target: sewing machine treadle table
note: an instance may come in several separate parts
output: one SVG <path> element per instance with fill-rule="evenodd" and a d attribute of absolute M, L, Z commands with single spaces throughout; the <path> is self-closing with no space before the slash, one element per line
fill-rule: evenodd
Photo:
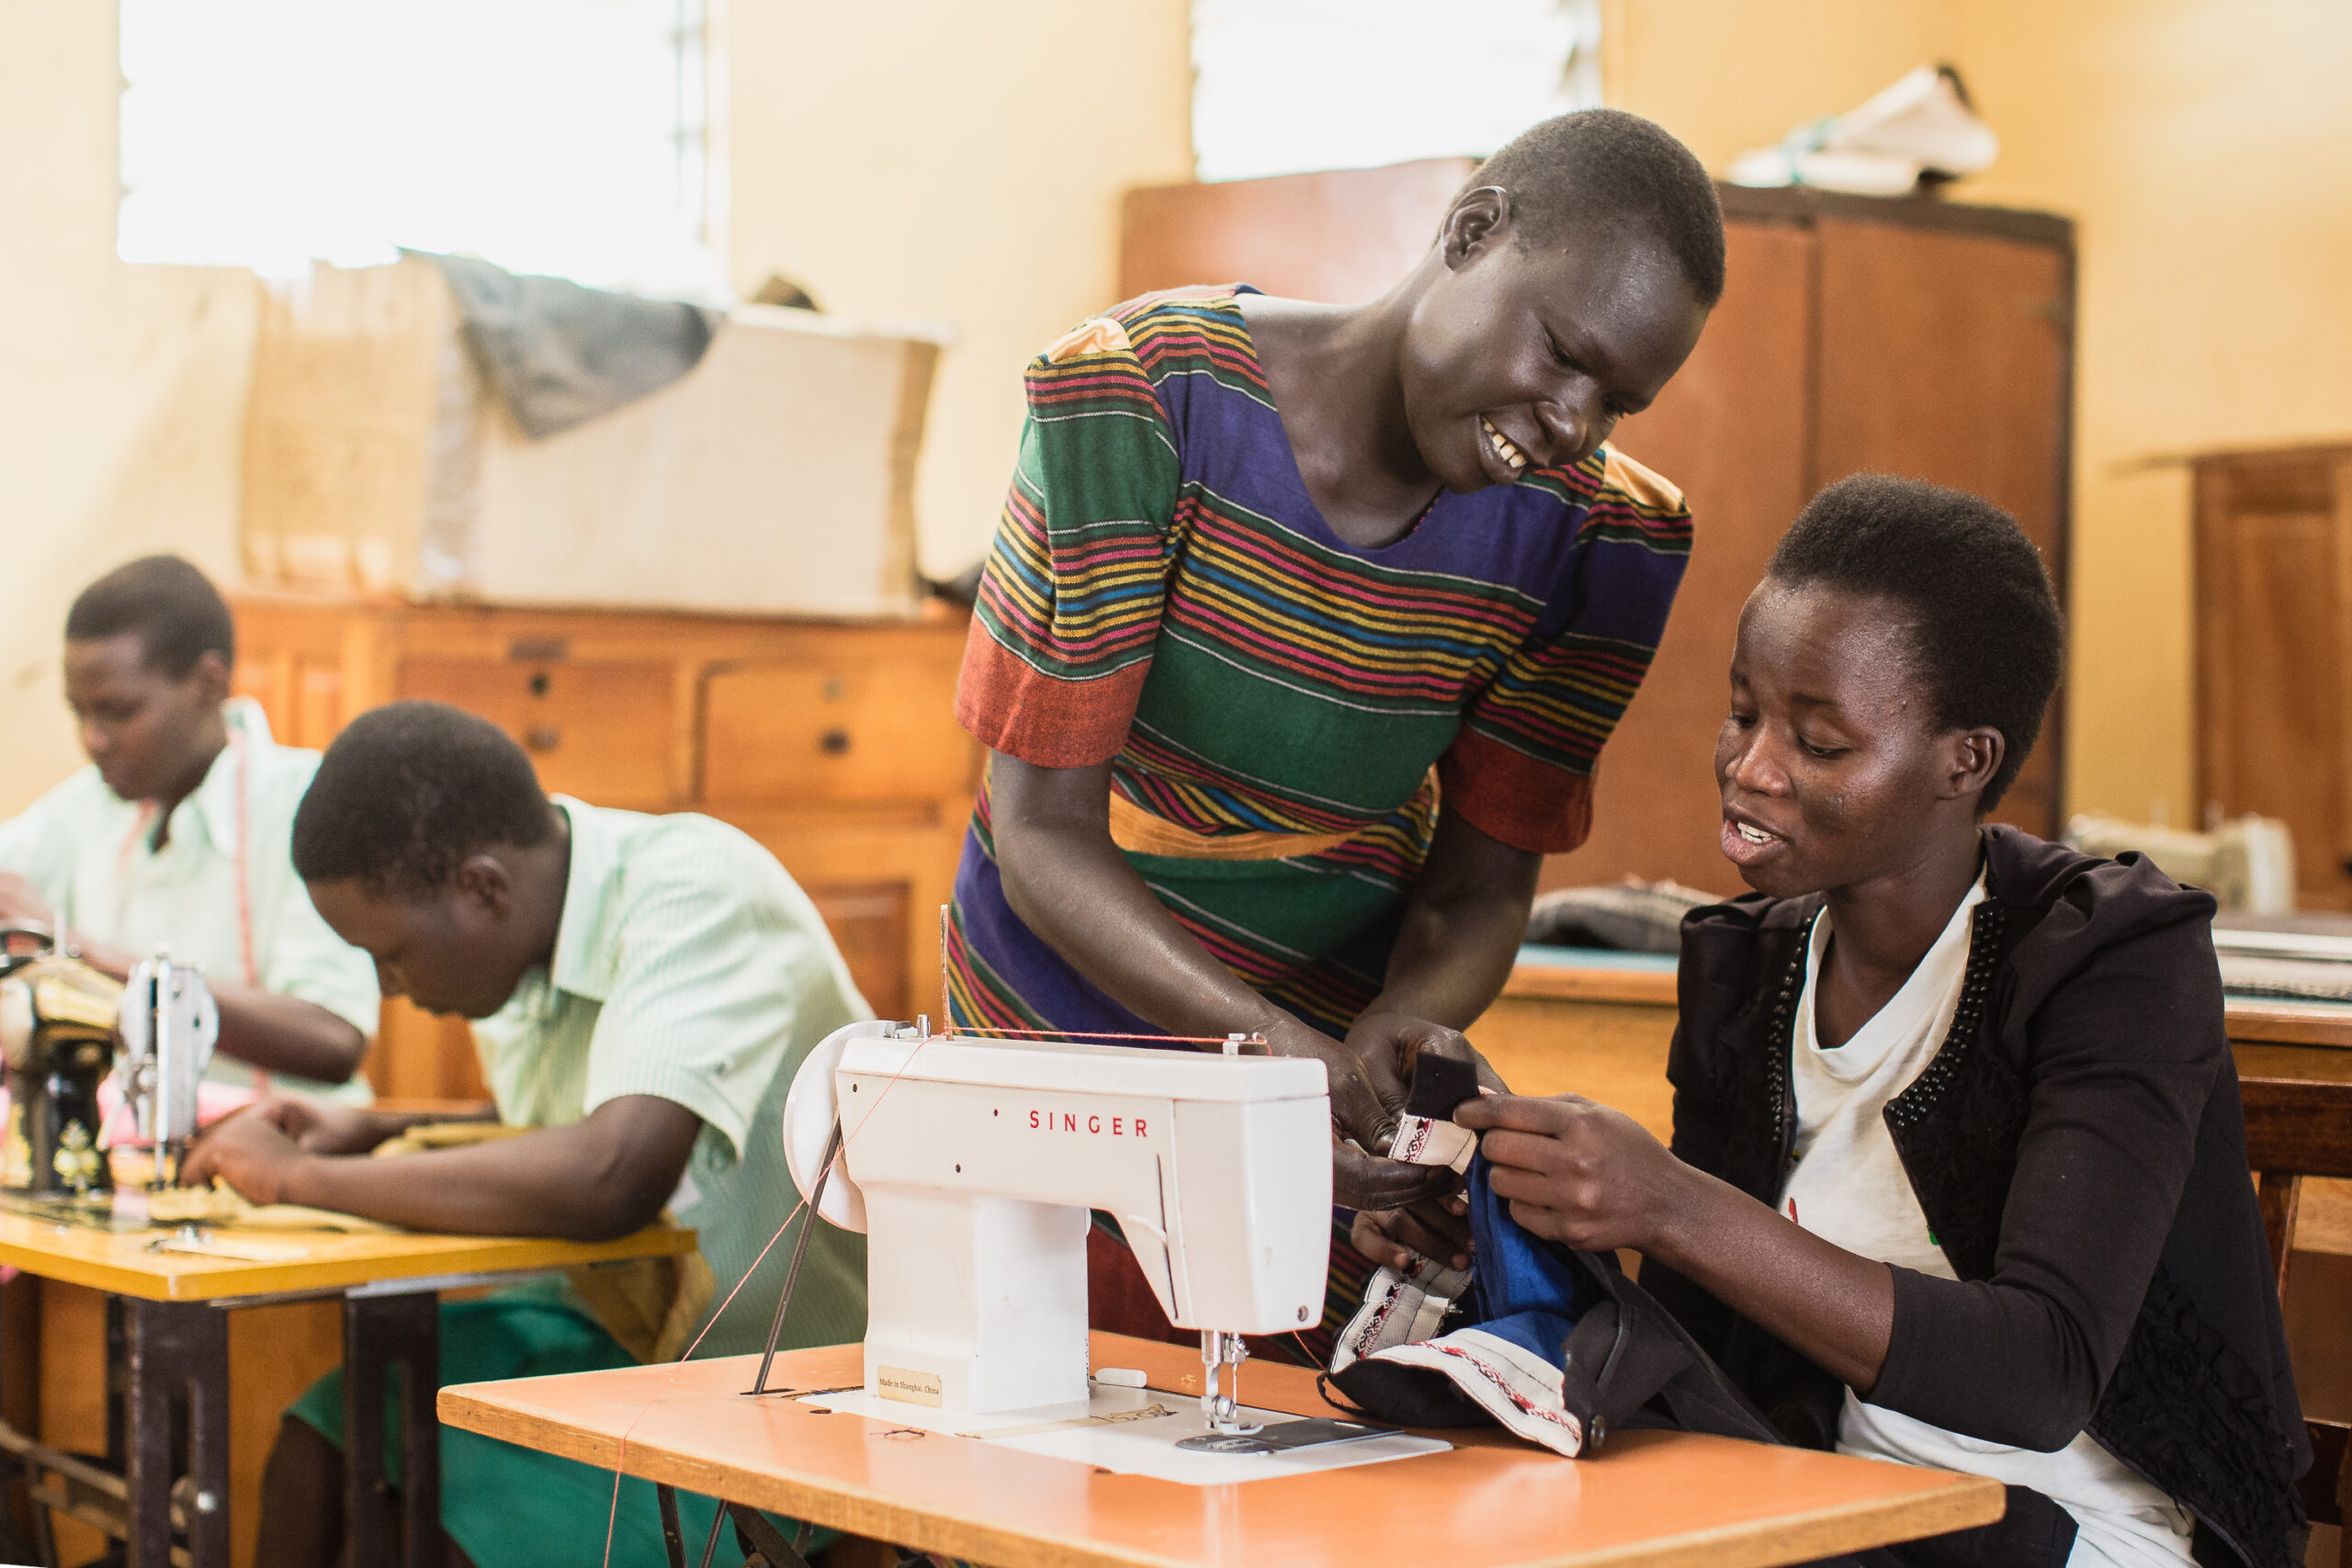
<path fill-rule="evenodd" d="M 227 1568 L 230 1560 L 227 1309 L 296 1299 L 339 1295 L 343 1303 L 345 1388 L 346 1522 L 353 1568 L 390 1568 L 392 1534 L 384 1477 L 384 1404 L 393 1364 L 431 1370 L 402 1379 L 405 1560 L 410 1568 L 440 1568 L 438 1432 L 432 1401 L 437 1380 L 438 1292 L 591 1264 L 684 1254 L 694 1249 L 695 1233 L 661 1224 L 610 1243 L 415 1234 L 271 1233 L 269 1241 L 299 1245 L 300 1255 L 261 1258 L 152 1250 L 168 1230 L 115 1233 L 0 1212 L 0 1266 L 119 1295 L 126 1302 L 130 1376 L 125 1412 L 125 1477 L 52 1451 L 0 1425 L 0 1442 L 49 1475 L 58 1506 L 124 1536 L 130 1568 Z M 175 1405 L 186 1410 L 187 1497 L 174 1498 Z M 175 1511 L 188 1543 L 184 1552 L 173 1544 Z"/>
<path fill-rule="evenodd" d="M 1454 1568 L 1731 1567 L 1791 1563 L 1988 1523 L 2002 1515 L 2003 1489 L 1988 1479 L 1686 1433 L 1621 1432 L 1597 1460 L 1567 1461 L 1491 1430 L 1447 1431 L 1453 1452 L 1223 1486 L 1187 1486 L 811 1407 L 793 1394 L 856 1386 L 864 1373 L 857 1344 L 780 1354 L 765 1398 L 748 1398 L 756 1356 L 444 1388 L 438 1408 L 447 1424 L 679 1489 L 1001 1568 L 1284 1564 L 1286 1568 L 1344 1568 L 1415 1553 L 1439 1555 Z M 1195 1349 L 1097 1333 L 1093 1364 L 1143 1369 L 1154 1389 L 1197 1396 L 1203 1370 Z M 1242 1377 L 1250 1404 L 1306 1415 L 1328 1415 L 1310 1370 L 1252 1361 Z"/>

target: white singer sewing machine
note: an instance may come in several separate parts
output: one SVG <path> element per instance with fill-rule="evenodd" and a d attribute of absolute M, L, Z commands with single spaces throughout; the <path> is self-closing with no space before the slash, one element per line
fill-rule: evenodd
<path fill-rule="evenodd" d="M 800 1191 L 815 1191 L 838 1135 L 841 1158 L 825 1179 L 817 1212 L 830 1223 L 867 1235 L 869 1303 L 863 1390 L 808 1396 L 825 1406 L 1202 1485 L 1442 1451 L 1446 1443 L 1332 1421 L 1309 1421 L 1249 1409 L 1237 1399 L 1244 1335 L 1292 1332 L 1318 1320 L 1324 1301 L 1331 1204 L 1328 1088 L 1320 1061 L 1242 1054 L 1239 1035 L 1221 1053 L 930 1034 L 926 1020 L 917 1027 L 874 1021 L 841 1030 L 813 1051 L 797 1076 L 784 1118 L 787 1161 Z M 1115 1215 L 1170 1323 L 1203 1333 L 1204 1392 L 1196 1410 L 1109 1368 L 1098 1379 L 1090 1366 L 1086 1243 L 1091 1208 Z"/>

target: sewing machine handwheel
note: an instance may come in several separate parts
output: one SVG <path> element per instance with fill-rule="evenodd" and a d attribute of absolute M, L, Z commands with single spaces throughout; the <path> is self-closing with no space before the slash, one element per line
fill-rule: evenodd
<path fill-rule="evenodd" d="M 850 1025 L 831 1034 L 811 1050 L 797 1071 L 785 1106 L 781 1132 L 787 1167 L 797 1190 L 804 1196 L 813 1190 L 838 1116 L 836 1072 L 846 1044 L 853 1039 L 881 1037 L 897 1026 L 882 1020 Z M 837 1158 L 817 1209 L 820 1216 L 839 1228 L 863 1234 L 867 1227 L 863 1194 L 847 1174 L 846 1158 Z"/>

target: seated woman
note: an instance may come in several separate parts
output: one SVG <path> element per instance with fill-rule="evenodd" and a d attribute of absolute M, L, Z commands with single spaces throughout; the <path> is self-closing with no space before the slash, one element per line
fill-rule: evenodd
<path fill-rule="evenodd" d="M 1495 1096 L 1463 1105 L 1456 1121 L 1481 1132 L 1487 1179 L 1522 1228 L 1580 1250 L 1638 1249 L 1642 1280 L 1792 1441 L 1996 1477 L 2008 1486 L 2008 1516 L 1997 1525 L 1894 1551 L 1903 1562 L 2106 1565 L 2299 1563 L 2303 1529 L 2292 1481 L 2309 1461 L 2248 1170 L 2205 893 L 2180 887 L 2137 857 L 2101 862 L 1984 820 L 2027 757 L 2060 671 L 2061 615 L 2035 550 L 2009 517 L 1980 499 L 1920 483 L 1868 475 L 1830 486 L 1796 520 L 1743 613 L 1715 763 L 1723 801 L 1722 848 L 1758 895 L 1693 913 L 1683 928 L 1671 1154 L 1625 1115 L 1582 1100 Z M 1367 1215 L 1356 1234 L 1383 1262 L 1443 1245 L 1413 1220 Z"/>

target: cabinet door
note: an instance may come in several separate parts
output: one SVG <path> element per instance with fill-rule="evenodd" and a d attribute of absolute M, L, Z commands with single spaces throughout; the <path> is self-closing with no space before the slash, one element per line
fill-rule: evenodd
<path fill-rule="evenodd" d="M 2294 837 L 2300 900 L 2308 907 L 2352 908 L 2352 791 L 2346 791 L 2346 643 L 2352 637 L 2352 457 L 2339 453 L 2208 460 L 2199 466 L 2196 489 L 2198 730 L 2201 790 L 2208 809 L 2229 817 L 2252 812 L 2285 820 Z"/>
<path fill-rule="evenodd" d="M 1854 472 L 1884 471 L 1981 493 L 2010 513 L 2041 549 L 2063 596 L 2073 299 L 2072 258 L 2061 248 L 1976 234 L 1825 217 L 1818 220 L 1817 415 L 1809 491 Z M 2062 773 L 2060 705 L 2054 698 L 2035 750 L 1996 817 L 2047 837 L 2059 831 Z"/>
<path fill-rule="evenodd" d="M 1720 797 L 1713 772 L 1713 747 L 1728 706 L 1728 673 L 1739 611 L 1804 496 L 1811 234 L 1794 224 L 1741 222 L 1729 225 L 1727 289 L 1691 357 L 1651 409 L 1623 423 L 1617 445 L 1682 488 L 1693 514 L 1694 548 L 1654 665 L 1600 758 L 1592 835 L 1585 847 L 1547 865 L 1546 886 L 1604 883 L 1626 874 L 1675 880 L 1727 895 L 1745 890 L 1719 849 Z"/>
<path fill-rule="evenodd" d="M 543 786 L 600 806 L 658 812 L 677 807 L 669 774 L 678 676 L 670 660 L 534 660 L 433 656 L 402 657 L 396 680 L 399 697 L 436 699 L 489 719 L 509 734 L 530 754 Z"/>
<path fill-rule="evenodd" d="M 822 814 L 714 807 L 714 812 L 752 836 L 773 853 L 816 904 L 866 1002 L 883 1018 L 908 1019 L 941 1007 L 940 918 L 951 891 L 966 823 L 959 818 L 945 821 L 855 822 Z"/>

